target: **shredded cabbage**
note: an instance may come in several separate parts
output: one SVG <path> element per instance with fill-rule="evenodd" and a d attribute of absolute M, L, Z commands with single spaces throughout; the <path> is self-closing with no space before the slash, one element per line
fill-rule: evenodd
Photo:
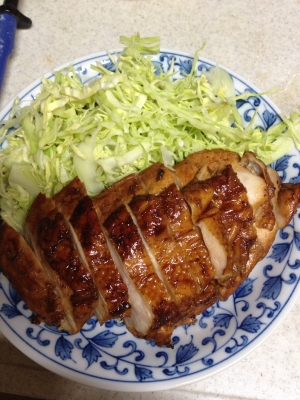
<path fill-rule="evenodd" d="M 40 94 L 29 104 L 22 107 L 16 98 L 9 120 L 0 121 L 0 171 L 0 199 L 1 217 L 21 233 L 28 210 L 35 197 L 40 191 L 50 197 L 59 191 L 77 175 L 86 185 L 89 194 L 93 196 L 128 174 L 139 171 L 160 160 L 170 168 L 194 152 L 205 149 L 221 148 L 242 153 L 247 150 L 254 151 L 265 163 L 269 163 L 289 152 L 294 145 L 300 148 L 299 113 L 294 113 L 291 118 L 273 126 L 266 132 L 254 127 L 253 120 L 246 128 L 236 106 L 236 101 L 255 95 L 247 92 L 237 97 L 230 74 L 217 66 L 199 77 L 196 73 L 197 51 L 190 74 L 174 80 L 175 73 L 172 63 L 169 71 L 159 73 L 147 54 L 159 53 L 160 43 L 159 37 L 142 38 L 137 34 L 130 38 L 121 36 L 121 43 L 127 46 L 115 61 L 115 72 L 108 70 L 99 63 L 90 67 L 100 73 L 100 77 L 87 85 L 82 84 L 71 66 L 55 73 L 54 79 L 43 78 Z"/>

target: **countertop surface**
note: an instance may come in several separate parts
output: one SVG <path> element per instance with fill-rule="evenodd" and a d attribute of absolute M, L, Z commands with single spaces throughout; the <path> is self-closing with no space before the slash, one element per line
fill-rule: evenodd
<path fill-rule="evenodd" d="M 30 30 L 17 30 L 14 51 L 8 63 L 5 79 L 0 95 L 0 110 L 23 89 L 52 69 L 83 56 L 101 51 L 120 48 L 119 35 L 130 36 L 138 31 L 143 36 L 161 36 L 162 47 L 193 53 L 206 41 L 206 45 L 200 56 L 216 61 L 241 75 L 263 91 L 276 87 L 278 91 L 270 96 L 285 115 L 289 115 L 300 103 L 300 0 L 269 1 L 251 0 L 247 1 L 233 0 L 191 0 L 187 1 L 171 0 L 162 1 L 150 0 L 106 0 L 101 1 L 51 0 L 47 1 L 27 0 L 18 2 L 20 10 L 34 21 Z M 216 375 L 193 384 L 170 390 L 147 393 L 123 393 L 106 391 L 86 386 L 61 377 L 40 366 L 20 352 L 0 333 L 0 392 L 6 393 L 36 398 L 57 400 L 94 399 L 215 399 L 300 399 L 300 298 L 281 325 L 260 346 L 244 359 Z"/>

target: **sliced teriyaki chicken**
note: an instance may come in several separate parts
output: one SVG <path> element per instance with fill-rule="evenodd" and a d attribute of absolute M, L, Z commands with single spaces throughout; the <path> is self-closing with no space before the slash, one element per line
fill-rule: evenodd
<path fill-rule="evenodd" d="M 61 295 L 63 307 L 68 320 L 69 327 L 63 326 L 71 333 L 77 333 L 88 319 L 94 314 L 94 309 L 98 300 L 97 291 L 91 276 L 85 267 L 75 246 L 74 241 L 63 215 L 57 208 L 53 199 L 48 199 L 44 194 L 39 194 L 33 203 L 25 223 L 25 231 L 26 239 L 33 249 L 48 275 L 55 281 L 57 289 Z"/>
<path fill-rule="evenodd" d="M 95 311 L 97 317 L 101 325 L 108 320 L 116 318 L 123 318 L 129 316 L 131 313 L 129 301 L 128 290 L 112 258 L 96 211 L 94 207 L 92 199 L 85 195 L 79 202 L 72 215 L 70 222 L 82 247 L 85 257 L 91 271 L 96 286 L 99 292 L 99 300 Z"/>
<path fill-rule="evenodd" d="M 179 324 L 190 323 L 194 317 L 216 301 L 216 292 L 210 284 L 213 276 L 213 267 L 210 261 L 208 252 L 200 235 L 194 228 L 188 207 L 181 193 L 175 185 L 173 175 L 163 164 L 157 163 L 138 175 L 138 179 L 147 190 L 148 196 L 134 198 L 129 205 L 135 216 L 145 239 L 149 245 L 150 250 L 154 256 L 160 270 L 161 275 L 179 308 Z"/>
<path fill-rule="evenodd" d="M 195 181 L 186 186 L 182 191 L 185 198 L 191 207 L 194 223 L 198 225 L 201 231 L 210 254 L 212 263 L 215 267 L 215 274 L 214 278 L 224 287 L 230 289 L 233 284 L 246 276 L 246 267 L 249 257 L 249 253 L 251 248 L 255 242 L 257 237 L 254 222 L 253 212 L 247 198 L 247 193 L 244 187 L 240 182 L 230 166 L 227 166 L 223 173 L 205 181 Z M 202 199 L 202 192 L 204 199 L 200 207 L 198 201 Z M 221 288 L 222 296 L 227 292 Z M 210 195 L 210 201 L 207 200 Z"/>
<path fill-rule="evenodd" d="M 196 153 L 187 158 L 182 165 L 176 166 L 176 175 L 181 185 L 186 186 L 182 190 L 183 194 L 191 208 L 193 219 L 198 225 L 202 232 L 205 243 L 210 253 L 211 260 L 216 270 L 215 278 L 220 285 L 219 290 L 219 296 L 223 300 L 233 293 L 250 272 L 253 267 L 266 253 L 274 239 L 272 205 L 270 198 L 272 191 L 270 187 L 270 178 L 263 179 L 254 172 L 254 168 L 248 168 L 244 165 L 250 164 L 244 159 L 252 153 L 245 153 L 243 159 L 236 153 L 219 150 Z M 264 209 L 270 219 L 270 224 L 260 228 L 263 214 L 257 210 Z M 186 169 L 190 170 L 189 174 L 182 174 Z"/>
<path fill-rule="evenodd" d="M 97 213 L 83 183 L 77 177 L 52 198 L 59 210 L 64 216 L 70 232 L 73 236 L 75 246 L 81 256 L 81 258 L 92 277 L 98 292 L 98 301 L 95 307 L 95 313 L 101 325 L 108 320 L 115 318 L 122 318 L 130 315 L 130 305 L 128 301 L 128 290 L 116 268 L 109 251 Z"/>
<path fill-rule="evenodd" d="M 36 314 L 33 319 L 34 323 L 44 322 L 49 325 L 68 327 L 68 325 L 60 296 L 53 281 L 45 272 L 42 266 L 33 251 L 22 236 L 5 222 L 2 221 L 0 227 L 0 240 L 1 244 L 0 251 L 0 268 L 9 281 L 13 282 L 14 288 L 24 301 L 32 312 Z"/>
<path fill-rule="evenodd" d="M 84 187 L 77 178 L 51 200 L 40 194 L 35 200 L 27 218 L 25 228 L 26 238 L 34 253 L 28 247 L 19 234 L 2 224 L 0 260 L 3 269 L 16 289 L 41 320 L 58 325 L 74 334 L 92 314 L 96 306 L 98 318 L 102 324 L 107 318 L 123 316 L 128 330 L 138 337 L 154 341 L 159 345 L 172 346 L 171 333 L 176 326 L 194 322 L 196 315 L 204 311 L 216 301 L 227 299 L 247 277 L 258 261 L 265 257 L 273 242 L 278 231 L 289 224 L 300 202 L 300 184 L 283 184 L 275 170 L 265 166 L 252 152 L 247 152 L 241 157 L 236 153 L 220 150 L 196 152 L 170 170 L 159 162 L 138 174 L 129 175 L 92 199 L 87 197 Z M 30 295 L 31 284 L 21 282 L 28 277 L 32 277 L 32 299 Z M 40 299 L 42 306 L 34 308 L 36 299 Z M 29 262 L 23 262 L 22 254 Z"/>
<path fill-rule="evenodd" d="M 135 176 L 131 175 L 114 186 L 114 192 L 110 192 L 111 207 L 109 217 L 103 221 L 112 254 L 122 276 L 128 286 L 129 294 L 129 298 L 131 305 L 131 316 L 124 319 L 128 329 L 138 337 L 147 337 L 147 339 L 152 340 L 159 344 L 167 344 L 171 345 L 171 336 L 173 329 L 173 321 L 178 313 L 176 305 L 167 290 L 163 282 L 158 275 L 152 262 L 153 260 L 148 252 L 147 247 L 140 234 L 139 229 L 126 203 L 136 194 L 145 192 L 138 183 Z M 100 210 L 101 208 L 100 196 L 94 200 Z M 118 202 L 119 199 L 121 206 Z"/>
<path fill-rule="evenodd" d="M 258 261 L 265 257 L 274 240 L 278 229 L 286 226 L 296 211 L 300 200 L 300 185 L 283 184 L 275 170 L 265 166 L 252 152 L 245 152 L 241 158 L 237 153 L 220 150 L 206 151 L 193 154 L 175 167 L 175 174 L 181 186 L 185 186 L 183 192 L 189 191 L 191 182 L 196 180 L 202 183 L 207 183 L 209 179 L 223 174 L 225 169 L 230 166 L 236 175 L 237 179 L 246 191 L 248 205 L 251 207 L 253 215 L 253 226 L 256 236 L 254 241 L 251 236 L 242 238 L 248 240 L 248 260 L 239 273 L 227 280 L 221 279 L 220 298 L 225 299 L 236 290 L 239 285 L 251 271 Z M 228 271 L 227 259 L 229 255 L 224 244 L 224 239 L 221 235 L 222 229 L 221 225 L 214 223 L 209 225 L 201 220 L 200 224 L 211 255 L 211 259 L 216 268 L 217 273 L 216 278 L 220 278 L 218 273 Z M 212 194 L 212 187 L 206 189 L 206 193 L 202 192 L 201 202 L 196 193 L 196 203 L 197 213 L 202 208 L 211 207 L 209 199 Z M 241 204 L 248 208 L 246 203 Z M 247 230 L 250 234 L 251 227 Z M 283 198 L 288 199 L 285 203 Z"/>

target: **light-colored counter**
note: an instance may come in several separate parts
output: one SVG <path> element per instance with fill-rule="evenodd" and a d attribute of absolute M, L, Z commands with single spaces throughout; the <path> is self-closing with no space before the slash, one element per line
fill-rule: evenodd
<path fill-rule="evenodd" d="M 194 53 L 206 41 L 206 47 L 201 51 L 201 56 L 217 61 L 238 73 L 264 91 L 274 87 L 280 87 L 279 93 L 270 96 L 284 114 L 290 114 L 300 103 L 300 0 L 267 1 L 213 0 L 208 1 L 196 0 L 185 1 L 173 0 L 163 1 L 147 0 L 113 0 L 101 1 L 51 0 L 47 1 L 27 0 L 19 2 L 21 11 L 33 20 L 32 29 L 17 32 L 14 53 L 9 62 L 4 84 L 0 96 L 0 110 L 25 87 L 52 69 L 82 56 L 100 51 L 120 48 L 119 35 L 131 35 L 139 31 L 142 36 L 162 36 L 162 47 Z M 177 389 L 150 393 L 121 393 L 104 391 L 75 383 L 48 371 L 23 355 L 0 333 L 0 392 L 57 400 L 94 399 L 216 399 L 300 399 L 300 299 L 292 310 L 283 322 L 267 340 L 243 360 L 218 374 L 194 384 Z"/>

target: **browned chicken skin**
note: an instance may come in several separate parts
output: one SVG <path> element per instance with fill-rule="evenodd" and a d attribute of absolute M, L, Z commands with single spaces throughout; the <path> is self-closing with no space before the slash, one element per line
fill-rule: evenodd
<path fill-rule="evenodd" d="M 32 250 L 21 235 L 12 228 L 7 223 L 2 222 L 0 229 L 0 240 L 1 244 L 0 259 L 0 264 L 3 272 L 14 285 L 15 289 L 22 298 L 26 299 L 27 305 L 30 309 L 34 310 L 38 317 L 34 319 L 36 323 L 43 321 L 50 325 L 59 326 L 65 318 L 65 314 L 62 306 L 60 297 L 53 282 L 45 272 L 42 266 Z"/>
<path fill-rule="evenodd" d="M 130 307 L 127 287 L 121 277 L 116 268 L 107 245 L 105 237 L 92 201 L 87 195 L 78 203 L 70 220 L 72 226 L 82 247 L 86 260 L 90 268 L 96 286 L 99 290 L 99 307 L 96 308 L 96 314 L 101 324 L 110 319 L 117 318 L 123 318 L 130 315 Z"/>
<path fill-rule="evenodd" d="M 32 246 L 39 260 L 56 283 L 64 300 L 65 312 L 69 320 L 69 327 L 64 326 L 64 328 L 73 333 L 78 332 L 85 322 L 94 314 L 94 310 L 97 300 L 97 290 L 89 273 L 84 266 L 80 256 L 76 248 L 72 237 L 63 215 L 56 207 L 53 199 L 48 199 L 40 193 L 35 200 L 32 206 L 26 221 L 25 230 L 27 240 Z"/>
<path fill-rule="evenodd" d="M 130 315 L 130 305 L 128 301 L 128 290 L 112 260 L 96 210 L 92 201 L 87 195 L 86 189 L 83 183 L 76 177 L 72 182 L 61 190 L 53 199 L 60 212 L 64 215 L 67 224 L 74 241 L 76 247 L 86 268 L 91 275 L 98 293 L 98 301 L 95 307 L 95 312 L 101 324 L 110 319 L 115 318 L 122 318 Z"/>
<path fill-rule="evenodd" d="M 300 202 L 300 184 L 282 184 L 277 172 L 266 166 L 252 153 L 246 153 L 241 157 L 235 153 L 221 150 L 197 152 L 170 170 L 160 163 L 155 164 L 138 174 L 126 177 L 92 199 L 87 196 L 84 186 L 77 178 L 51 200 L 40 194 L 33 204 L 26 222 L 26 238 L 33 252 L 21 236 L 5 224 L 0 227 L 1 248 L 0 261 L 2 269 L 28 305 L 37 315 L 37 320 L 56 325 L 75 333 L 94 312 L 101 324 L 112 318 L 123 317 L 129 331 L 138 337 L 154 341 L 159 345 L 172 346 L 171 335 L 176 326 L 195 322 L 195 317 L 217 301 L 227 299 L 246 278 L 259 260 L 266 256 L 278 230 L 286 226 L 294 215 Z M 40 305 L 35 304 L 40 299 Z"/>

